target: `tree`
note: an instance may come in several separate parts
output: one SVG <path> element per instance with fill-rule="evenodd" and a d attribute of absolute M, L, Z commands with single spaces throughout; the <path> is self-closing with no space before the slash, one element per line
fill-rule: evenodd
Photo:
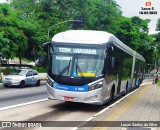
<path fill-rule="evenodd" d="M 31 57 L 31 53 L 27 53 L 32 51 L 32 49 L 36 47 L 38 55 L 41 50 L 41 46 L 43 42 L 45 42 L 51 38 L 54 35 L 59 32 L 64 31 L 70 29 L 72 29 L 72 22 L 70 22 L 56 26 L 50 30 L 51 37 L 47 39 L 47 32 L 49 27 L 60 22 L 62 22 L 68 20 L 73 19 L 78 16 L 83 16 L 85 20 L 85 29 L 103 30 L 111 32 L 115 32 L 113 31 L 116 30 L 116 26 L 117 26 L 115 22 L 117 18 L 121 16 L 121 12 L 119 8 L 120 8 L 116 3 L 115 1 L 111 0 L 104 0 L 106 1 L 98 0 L 65 0 L 15 0 L 11 0 L 11 7 L 16 11 L 18 11 L 19 16 L 25 23 L 25 27 L 22 29 L 26 37 L 27 35 L 28 41 L 28 47 L 26 52 L 25 53 L 29 59 Z"/>
<path fill-rule="evenodd" d="M 20 20 L 15 12 L 12 12 L 8 5 L 6 4 L 0 4 L 0 26 L 1 24 L 0 31 L 0 52 L 3 53 L 4 57 L 8 59 L 10 58 L 14 58 L 19 53 L 20 55 L 20 52 L 25 50 L 27 41 L 27 39 L 22 30 L 21 29 L 22 25 L 23 27 L 23 21 Z"/>
<path fill-rule="evenodd" d="M 53 27 L 50 31 L 50 37 L 47 37 L 48 30 L 51 26 L 64 21 L 74 19 L 77 17 L 83 17 L 85 26 L 79 29 L 97 30 L 101 30 L 109 32 L 115 35 L 123 42 L 134 50 L 145 56 L 148 49 L 149 44 L 153 43 L 153 36 L 148 35 L 149 30 L 148 27 L 149 19 L 144 20 L 136 16 L 129 18 L 122 16 L 122 12 L 119 5 L 113 0 L 10 0 L 11 2 L 10 6 L 16 11 L 18 12 L 18 16 L 23 22 L 24 20 L 24 25 L 22 29 L 24 34 L 27 38 L 28 47 L 23 56 L 28 58 L 33 57 L 30 52 L 36 51 L 37 57 L 39 56 L 42 50 L 41 45 L 45 42 L 50 40 L 56 33 L 71 29 L 73 29 L 72 22 L 70 22 Z M 160 28 L 160 24 L 158 24 L 157 27 Z"/>

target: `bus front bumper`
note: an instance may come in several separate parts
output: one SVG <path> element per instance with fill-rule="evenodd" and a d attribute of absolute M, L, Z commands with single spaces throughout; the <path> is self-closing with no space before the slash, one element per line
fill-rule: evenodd
<path fill-rule="evenodd" d="M 67 91 L 55 89 L 50 86 L 47 83 L 47 89 L 48 99 L 59 100 L 66 101 L 77 102 L 91 104 L 101 105 L 103 104 L 102 95 L 101 97 L 102 90 L 101 88 L 94 90 L 86 92 L 79 92 Z"/>

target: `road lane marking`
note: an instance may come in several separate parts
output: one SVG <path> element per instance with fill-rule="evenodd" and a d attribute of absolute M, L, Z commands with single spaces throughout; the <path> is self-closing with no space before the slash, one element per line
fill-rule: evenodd
<path fill-rule="evenodd" d="M 17 90 L 13 91 L 15 90 L 12 91 L 0 92 L 0 94 L 6 94 L 14 92 L 18 92 L 25 91 L 27 90 L 25 89 L 21 90 Z M 29 89 L 28 88 L 28 90 L 29 90 Z"/>
<path fill-rule="evenodd" d="M 124 99 L 138 90 L 139 88 L 135 90 L 125 96 L 119 100 L 112 104 L 108 106 L 96 114 L 89 118 L 90 119 L 84 120 L 87 122 L 92 120 L 98 116 L 100 115 L 111 107 L 112 107 L 120 102 Z M 75 127 L 71 130 L 77 130 L 78 128 L 79 127 Z M 81 126 L 81 125 L 80 124 L 80 126 Z"/>
<path fill-rule="evenodd" d="M 15 93 L 16 92 L 20 92 L 27 91 L 27 90 L 31 91 L 31 89 L 36 90 L 37 87 L 38 88 L 37 86 L 35 89 L 35 87 L 31 88 L 27 88 L 20 90 L 12 90 L 14 91 L 10 90 L 5 92 L 0 92 L 0 94 L 4 94 L 13 93 L 14 92 Z"/>
<path fill-rule="evenodd" d="M 14 105 L 1 108 L 0 107 L 0 111 L 1 111 L 13 108 L 20 107 L 27 105 L 28 105 L 40 102 L 47 101 L 49 99 L 47 98 L 39 100 L 23 103 Z"/>
<path fill-rule="evenodd" d="M 144 93 L 145 92 L 149 89 L 149 86 L 147 86 L 140 89 L 140 90 L 131 97 L 128 97 L 130 98 L 126 101 L 128 102 L 123 103 L 117 110 L 113 112 L 109 115 L 105 117 L 102 121 L 115 121 L 122 115 L 123 115 L 126 111 L 127 110 L 138 100 L 139 100 L 139 99 Z M 98 127 L 100 130 L 104 130 L 104 128 L 101 127 L 101 123 L 97 124 L 92 130 L 96 130 Z M 105 130 L 107 130 L 107 128 L 105 128 Z M 112 124 L 113 123 L 109 124 L 112 125 Z"/>
<path fill-rule="evenodd" d="M 84 120 L 87 122 L 92 120 L 103 113 L 107 110 L 120 102 L 124 99 L 132 94 L 138 90 L 145 85 L 154 83 L 152 82 L 145 82 L 141 84 L 140 87 L 131 92 L 119 100 L 112 104 L 108 106 L 96 114 L 89 118 L 90 119 Z M 80 127 L 75 127 L 70 130 L 76 130 Z M 81 125 L 80 124 L 80 126 L 81 126 Z"/>

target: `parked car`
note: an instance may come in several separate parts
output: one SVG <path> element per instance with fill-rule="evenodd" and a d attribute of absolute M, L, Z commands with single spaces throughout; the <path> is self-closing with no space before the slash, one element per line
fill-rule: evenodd
<path fill-rule="evenodd" d="M 37 71 L 33 69 L 17 69 L 14 73 L 5 77 L 3 81 L 3 85 L 6 87 L 9 86 L 17 86 L 24 87 L 26 85 L 33 85 L 40 86 L 40 79 Z"/>

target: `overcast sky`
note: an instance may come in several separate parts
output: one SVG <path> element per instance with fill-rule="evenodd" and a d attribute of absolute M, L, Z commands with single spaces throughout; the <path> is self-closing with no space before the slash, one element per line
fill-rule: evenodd
<path fill-rule="evenodd" d="M 115 0 L 117 3 L 118 4 L 121 6 L 121 10 L 123 11 L 123 15 L 128 17 L 137 16 L 138 16 L 143 19 L 151 19 L 151 21 L 149 25 L 150 31 L 151 34 L 156 33 L 155 29 L 156 27 L 157 19 L 160 18 L 160 0 Z M 155 11 L 159 12 L 158 13 L 157 15 L 148 15 L 146 14 L 147 15 L 142 14 L 144 15 L 139 15 L 139 11 L 143 11 L 141 9 L 141 7 L 146 8 L 150 7 L 154 7 Z M 146 7 L 145 2 L 151 2 L 151 6 L 147 6 Z"/>
<path fill-rule="evenodd" d="M 2 3 L 6 2 L 6 0 L 0 0 L 0 3 Z"/>
<path fill-rule="evenodd" d="M 151 21 L 149 25 L 151 35 L 152 34 L 156 32 L 155 30 L 158 17 L 159 19 L 160 17 L 160 0 L 115 0 L 117 3 L 118 4 L 121 6 L 121 10 L 123 11 L 123 15 L 128 17 L 137 16 L 141 17 L 143 19 L 151 19 Z M 159 12 L 158 13 L 157 15 L 139 15 L 139 11 L 143 11 L 141 9 L 141 7 L 146 7 L 144 8 L 149 7 L 154 7 L 155 11 Z M 146 2 L 151 2 L 151 6 L 146 6 L 145 3 Z M 6 1 L 7 0 L 0 0 L 0 3 L 2 3 Z"/>

